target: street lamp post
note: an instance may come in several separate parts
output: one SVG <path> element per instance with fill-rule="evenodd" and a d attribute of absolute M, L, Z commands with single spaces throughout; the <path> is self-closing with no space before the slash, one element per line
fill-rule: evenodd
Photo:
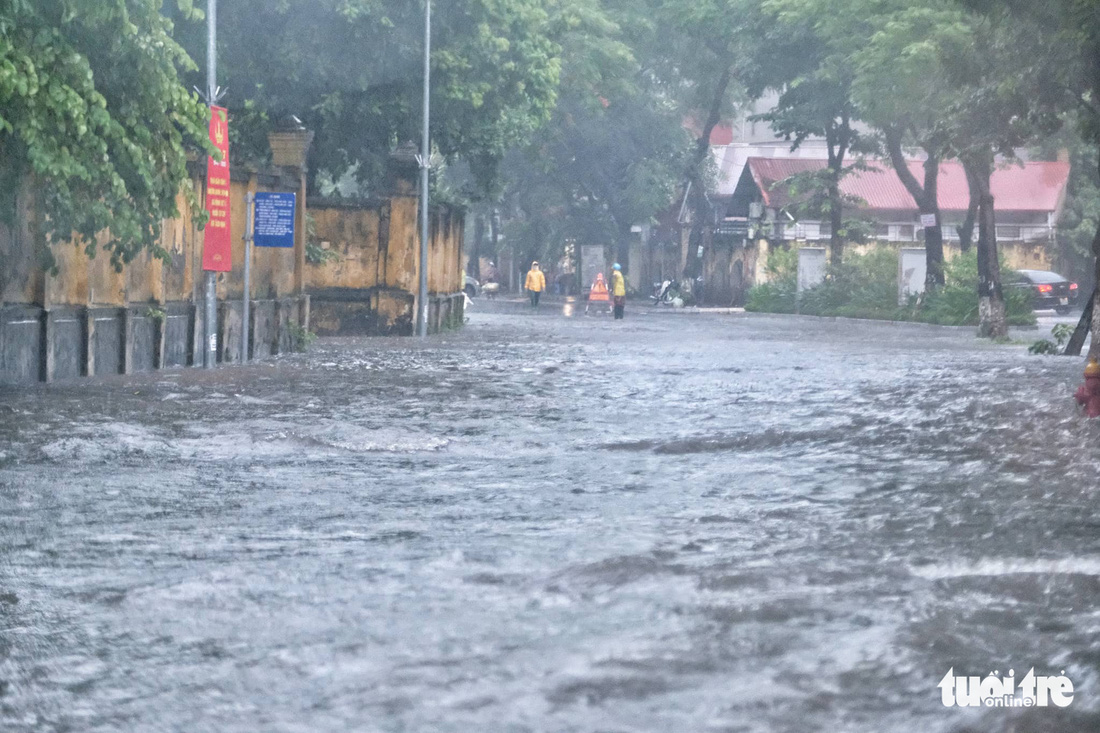
<path fill-rule="evenodd" d="M 425 0 L 424 70 L 423 91 L 422 148 L 419 158 L 420 174 L 420 231 L 419 282 L 417 304 L 417 330 L 420 337 L 426 337 L 428 328 L 428 275 L 429 199 L 430 145 L 429 134 L 430 106 L 430 61 L 431 39 L 431 0 Z"/>
<path fill-rule="evenodd" d="M 204 286 L 203 350 L 204 354 L 203 363 L 204 367 L 210 369 L 216 366 L 217 347 L 216 338 L 216 272 L 206 270 Z M 216 105 L 217 93 L 216 75 L 217 69 L 216 28 L 217 0 L 208 0 L 207 16 L 207 100 L 210 107 Z"/>

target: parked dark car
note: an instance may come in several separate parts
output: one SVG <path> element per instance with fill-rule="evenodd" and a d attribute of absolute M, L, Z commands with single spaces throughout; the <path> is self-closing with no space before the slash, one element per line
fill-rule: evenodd
<path fill-rule="evenodd" d="M 1017 270 L 1018 278 L 1011 284 L 1017 287 L 1027 287 L 1032 291 L 1034 299 L 1034 309 L 1052 309 L 1061 314 L 1068 313 L 1076 303 L 1078 295 L 1078 284 L 1070 281 L 1058 274 L 1050 271 L 1028 270 Z"/>

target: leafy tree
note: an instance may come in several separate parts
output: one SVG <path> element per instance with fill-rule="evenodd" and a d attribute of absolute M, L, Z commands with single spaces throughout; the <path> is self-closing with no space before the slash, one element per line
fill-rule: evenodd
<path fill-rule="evenodd" d="M 195 67 L 172 37 L 173 24 L 160 13 L 161 0 L 0 0 L 0 188 L 7 217 L 12 217 L 15 192 L 29 184 L 52 243 L 68 240 L 75 233 L 81 237 L 90 256 L 96 253 L 96 236 L 109 229 L 110 237 L 104 244 L 117 268 L 143 250 L 166 256 L 157 244 L 163 219 L 178 216 L 177 197 L 187 178 L 187 151 L 205 146 L 208 111 L 180 82 L 180 74 Z M 181 15 L 194 16 L 189 0 L 178 0 Z M 46 262 L 53 262 L 48 251 L 42 252 Z"/>
<path fill-rule="evenodd" d="M 945 283 L 942 224 L 938 200 L 938 180 L 940 164 L 952 151 L 950 121 L 945 119 L 943 112 L 955 102 L 956 87 L 948 82 L 944 65 L 947 55 L 957 55 L 973 43 L 973 31 L 968 14 L 951 0 L 925 0 L 917 3 L 894 3 L 872 19 L 874 30 L 864 47 L 856 52 L 853 92 L 865 120 L 882 131 L 885 149 L 892 166 L 922 215 L 935 216 L 935 225 L 924 229 L 927 264 L 926 291 L 930 292 Z M 911 171 L 904 151 L 910 145 L 924 150 L 923 180 L 919 180 Z M 963 248 L 967 250 L 977 211 L 977 198 L 973 197 L 967 219 L 960 231 Z M 853 0 L 852 12 L 865 10 L 866 0 Z"/>
<path fill-rule="evenodd" d="M 1075 115 L 1070 115 L 1068 126 L 1058 135 L 1042 141 L 1031 153 L 1037 159 L 1054 160 L 1066 152 L 1071 166 L 1066 198 L 1061 217 L 1057 224 L 1057 249 L 1062 273 L 1085 286 L 1091 286 L 1094 277 L 1091 244 L 1100 223 L 1100 166 L 1097 149 L 1089 144 L 1079 135 Z"/>
<path fill-rule="evenodd" d="M 251 0 L 223 0 L 219 4 L 219 77 L 228 90 L 226 102 L 242 140 L 234 153 L 254 159 L 263 157 L 265 131 L 285 116 L 294 114 L 316 133 L 312 155 L 312 189 L 317 187 L 316 172 L 324 171 L 336 180 L 350 170 L 365 190 L 378 181 L 387 155 L 398 142 L 420 139 L 424 3 L 405 0 L 295 0 L 258 3 Z M 554 100 L 560 66 L 559 49 L 547 34 L 548 15 L 541 0 L 457 0 L 433 4 L 432 101 L 432 147 L 447 159 L 465 158 L 481 185 L 487 188 L 506 149 L 525 140 L 549 116 Z M 205 58 L 205 40 L 196 29 L 183 38 L 195 58 Z"/>
<path fill-rule="evenodd" d="M 760 116 L 796 148 L 812 135 L 826 141 L 828 160 L 825 182 L 830 226 L 830 261 L 835 267 L 841 263 L 844 240 L 843 196 L 840 181 L 854 170 L 846 162 L 850 154 L 867 152 L 869 143 L 854 124 L 859 115 L 852 93 L 855 72 L 852 62 L 859 45 L 869 34 L 868 17 L 850 13 L 845 0 L 764 0 L 762 10 L 769 22 L 763 23 L 764 33 L 753 44 L 752 62 L 746 70 L 750 95 L 757 96 L 769 88 L 780 92 L 775 109 Z"/>
<path fill-rule="evenodd" d="M 656 72 L 664 78 L 684 112 L 694 118 L 697 127 L 695 140 L 683 170 L 684 191 L 691 217 L 688 249 L 683 276 L 689 284 L 701 275 L 704 251 L 704 230 L 714 211 L 708 193 L 714 185 L 708 168 L 711 134 L 724 116 L 731 111 L 734 98 L 741 86 L 737 78 L 739 70 L 750 64 L 751 51 L 757 49 L 752 40 L 758 38 L 763 19 L 755 4 L 747 0 L 650 0 L 654 16 L 661 25 L 660 48 L 654 55 Z"/>
<path fill-rule="evenodd" d="M 632 225 L 647 222 L 670 205 L 682 166 L 687 139 L 679 109 L 673 104 L 659 78 L 646 72 L 648 51 L 656 47 L 655 25 L 631 4 L 604 3 L 599 0 L 570 0 L 556 4 L 551 21 L 555 39 L 562 47 L 562 71 L 557 104 L 549 122 L 537 131 L 528 145 L 517 148 L 505 162 L 506 187 L 499 204 L 504 207 L 507 236 L 526 260 L 536 258 L 556 259 L 572 245 L 615 243 L 617 259 L 628 269 Z"/>
<path fill-rule="evenodd" d="M 1010 162 L 1016 158 L 1016 151 L 1057 130 L 1061 124 L 1060 113 L 1068 102 L 1062 85 L 1058 83 L 1062 65 L 1058 53 L 1033 25 L 1002 12 L 992 11 L 983 16 L 973 18 L 973 43 L 948 54 L 944 65 L 949 81 L 956 86 L 955 101 L 946 108 L 944 118 L 950 121 L 949 137 L 953 151 L 963 164 L 972 193 L 977 193 L 979 232 L 977 247 L 978 254 L 980 334 L 997 338 L 1008 334 L 996 241 L 995 203 L 990 180 L 999 157 Z"/>
<path fill-rule="evenodd" d="M 1054 83 L 1069 94 L 1072 102 L 1057 109 L 1073 111 L 1082 139 L 1095 148 L 1100 148 L 1100 21 L 1095 0 L 1048 0 L 1038 3 L 1021 0 L 963 0 L 970 6 L 990 16 L 1006 13 L 1037 30 L 1049 49 L 1055 49 L 1064 54 Z M 1079 354 L 1090 327 L 1093 335 L 1089 356 L 1100 359 L 1100 319 L 1091 317 L 1100 311 L 1095 305 L 1100 298 L 1100 291 L 1094 290 L 1077 329 L 1066 348 L 1066 354 Z M 1100 223 L 1098 223 L 1090 248 L 1095 275 L 1100 275 Z"/>

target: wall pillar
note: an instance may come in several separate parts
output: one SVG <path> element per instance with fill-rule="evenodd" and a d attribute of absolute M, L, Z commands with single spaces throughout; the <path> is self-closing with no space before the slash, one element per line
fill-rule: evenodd
<path fill-rule="evenodd" d="M 294 294 L 304 293 L 306 285 L 305 280 L 306 270 L 305 247 L 307 240 L 306 226 L 308 174 L 308 153 L 314 137 L 313 131 L 307 130 L 296 117 L 290 116 L 283 119 L 268 136 L 269 146 L 272 152 L 272 163 L 276 166 L 295 169 L 299 180 L 296 202 Z"/>
<path fill-rule="evenodd" d="M 122 373 L 127 375 L 133 373 L 133 362 L 134 334 L 133 335 L 134 321 L 130 308 L 126 308 L 122 310 L 121 319 L 120 337 L 122 349 Z"/>
<path fill-rule="evenodd" d="M 96 373 L 95 358 L 95 336 L 96 322 L 94 313 L 90 308 L 84 311 L 83 347 L 84 367 L 84 376 L 94 376 Z"/>

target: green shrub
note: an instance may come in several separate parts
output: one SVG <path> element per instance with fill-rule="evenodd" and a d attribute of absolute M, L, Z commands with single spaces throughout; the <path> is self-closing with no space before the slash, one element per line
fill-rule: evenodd
<path fill-rule="evenodd" d="M 945 286 L 925 297 L 916 316 L 917 320 L 944 325 L 977 325 L 979 320 L 977 291 L 978 281 L 977 252 L 973 249 L 969 252 L 957 256 L 945 264 Z M 1006 317 L 1009 325 L 1024 326 L 1035 324 L 1031 289 L 1006 285 L 1016 278 L 1013 270 L 1002 267 L 1001 277 L 1006 309 Z"/>
<path fill-rule="evenodd" d="M 945 287 L 920 297 L 911 296 L 906 306 L 899 307 L 897 290 L 898 252 L 893 247 L 879 246 L 864 254 L 848 253 L 840 266 L 829 266 L 826 279 L 819 285 L 802 293 L 797 303 L 798 312 L 811 315 L 894 320 L 912 320 L 944 325 L 977 325 L 979 320 L 977 289 L 978 281 L 977 256 L 975 251 L 957 256 L 945 264 Z M 768 264 L 769 282 L 751 288 L 747 296 L 746 311 L 792 313 L 796 311 L 797 265 L 797 249 L 775 249 L 770 255 Z M 1010 325 L 1035 325 L 1030 289 L 1008 286 L 1014 278 L 1013 270 L 1002 269 L 1007 320 Z"/>
<path fill-rule="evenodd" d="M 805 314 L 853 317 L 886 318 L 895 318 L 898 312 L 897 295 L 897 252 L 887 248 L 875 248 L 864 254 L 850 253 L 839 266 L 829 266 L 825 281 L 802 294 L 800 312 Z"/>
<path fill-rule="evenodd" d="M 1034 355 L 1056 355 L 1061 354 L 1065 345 L 1072 336 L 1075 330 L 1074 326 L 1067 324 L 1056 324 L 1052 329 L 1051 333 L 1053 340 L 1045 339 L 1041 339 L 1033 343 L 1029 348 L 1029 352 Z"/>
<path fill-rule="evenodd" d="M 317 339 L 317 335 L 303 326 L 291 320 L 288 325 L 288 329 L 291 349 L 295 352 L 303 353 L 307 351 Z"/>
<path fill-rule="evenodd" d="M 798 255 L 795 249 L 774 248 L 769 253 L 766 269 L 769 281 L 750 288 L 747 294 L 745 307 L 747 311 L 757 312 L 794 313 L 796 303 L 797 269 Z"/>

